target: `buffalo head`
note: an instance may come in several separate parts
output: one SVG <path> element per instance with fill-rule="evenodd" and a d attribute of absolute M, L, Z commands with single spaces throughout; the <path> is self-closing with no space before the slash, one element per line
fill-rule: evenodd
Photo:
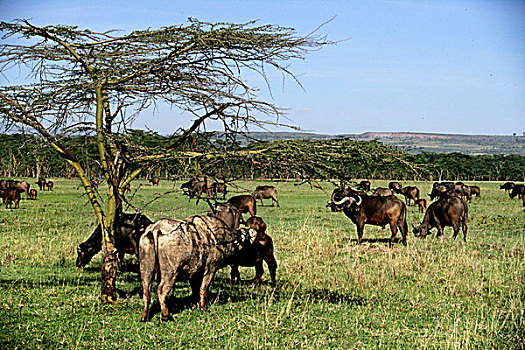
<path fill-rule="evenodd" d="M 341 211 L 345 208 L 352 206 L 356 206 L 357 207 L 361 205 L 362 199 L 359 194 L 354 191 L 350 189 L 339 188 L 334 190 L 332 194 L 331 199 L 327 204 L 327 207 L 330 207 L 332 211 Z"/>

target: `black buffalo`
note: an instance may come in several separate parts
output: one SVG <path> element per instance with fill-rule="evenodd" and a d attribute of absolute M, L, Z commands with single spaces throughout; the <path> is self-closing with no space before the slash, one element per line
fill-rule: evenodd
<path fill-rule="evenodd" d="M 350 189 L 340 188 L 334 190 L 330 200 L 327 205 L 334 211 L 343 211 L 348 218 L 356 225 L 358 236 L 358 244 L 361 244 L 365 224 L 370 224 L 383 227 L 389 224 L 392 234 L 389 243 L 390 248 L 394 242 L 398 229 L 402 232 L 402 243 L 406 245 L 408 226 L 406 220 L 406 206 L 401 200 L 394 196 L 369 196 L 365 194 L 360 194 Z"/>
<path fill-rule="evenodd" d="M 455 239 L 459 231 L 459 227 L 461 226 L 463 233 L 463 239 L 465 242 L 468 228 L 467 224 L 468 218 L 468 206 L 464 200 L 456 196 L 452 196 L 450 197 L 443 197 L 433 203 L 428 207 L 422 222 L 421 224 L 417 226 L 412 223 L 414 236 L 423 238 L 427 236 L 430 230 L 435 227 L 438 231 L 437 236 L 443 235 L 444 226 L 452 226 L 454 231 L 453 239 Z"/>

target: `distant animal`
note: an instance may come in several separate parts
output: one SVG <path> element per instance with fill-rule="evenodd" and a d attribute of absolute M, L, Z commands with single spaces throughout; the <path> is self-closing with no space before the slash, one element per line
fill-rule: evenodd
<path fill-rule="evenodd" d="M 163 320 L 171 320 L 166 302 L 166 298 L 176 281 L 184 281 L 189 280 L 192 292 L 192 298 L 196 301 L 199 308 L 203 310 L 207 309 L 207 299 L 208 289 L 218 269 L 233 263 L 241 250 L 255 241 L 257 233 L 252 229 L 242 228 L 238 230 L 232 230 L 220 219 L 213 217 L 196 215 L 183 220 L 167 219 L 161 219 L 148 227 L 140 240 L 139 249 L 140 270 L 143 288 L 143 302 L 144 306 L 141 321 L 149 321 L 149 305 L 151 297 L 151 288 L 154 276 L 160 276 L 160 283 L 157 292 Z"/>
<path fill-rule="evenodd" d="M 257 200 L 258 198 L 261 202 L 261 205 L 263 205 L 263 199 L 270 198 L 272 199 L 272 207 L 273 207 L 275 203 L 276 203 L 279 208 L 279 202 L 277 198 L 277 189 L 273 186 L 265 185 L 263 186 L 257 186 L 254 192 L 253 197 Z"/>
<path fill-rule="evenodd" d="M 0 189 L 0 195 L 3 199 L 3 201 L 5 204 L 6 209 L 10 208 L 12 209 L 14 203 L 14 209 L 18 209 L 21 196 L 20 197 L 21 190 L 17 188 L 7 188 L 3 189 Z"/>
<path fill-rule="evenodd" d="M 399 182 L 395 181 L 391 181 L 393 182 L 389 182 L 388 188 L 393 192 L 395 192 L 395 190 L 399 190 L 403 187 L 402 186 Z"/>
<path fill-rule="evenodd" d="M 517 198 L 523 198 L 521 197 L 525 196 L 525 185 L 523 184 L 516 184 L 510 193 L 509 196 L 511 199 L 517 196 L 519 197 Z"/>
<path fill-rule="evenodd" d="M 415 205 L 419 206 L 418 207 L 418 211 L 421 212 L 425 212 L 427 209 L 427 202 L 425 198 L 420 198 L 415 201 Z"/>
<path fill-rule="evenodd" d="M 430 230 L 435 227 L 438 231 L 437 236 L 443 235 L 444 226 L 452 226 L 454 231 L 453 238 L 455 239 L 459 231 L 460 225 L 463 232 L 463 240 L 466 241 L 467 232 L 468 228 L 467 224 L 468 218 L 468 206 L 464 200 L 455 196 L 443 197 L 436 201 L 430 204 L 420 225 L 412 224 L 413 228 L 413 232 L 416 237 L 424 238 L 428 235 Z"/>
<path fill-rule="evenodd" d="M 393 195 L 392 189 L 379 187 L 375 189 L 372 194 L 378 196 L 389 196 Z"/>
<path fill-rule="evenodd" d="M 29 199 L 29 193 L 30 185 L 28 182 L 24 181 L 6 180 L 6 188 L 14 188 L 18 190 L 19 192 L 23 192 L 26 194 L 26 198 Z"/>
<path fill-rule="evenodd" d="M 153 186 L 158 186 L 160 181 L 161 180 L 157 177 L 154 177 L 149 180 L 149 181 L 152 185 Z"/>
<path fill-rule="evenodd" d="M 267 226 L 261 217 L 250 217 L 245 224 L 247 228 L 254 229 L 257 233 L 255 241 L 240 252 L 235 259 L 235 263 L 231 264 L 231 277 L 232 281 L 241 281 L 238 266 L 255 267 L 256 273 L 254 280 L 255 283 L 260 283 L 264 272 L 263 265 L 263 261 L 265 261 L 268 267 L 272 286 L 276 286 L 276 276 L 277 262 L 274 255 L 273 239 L 266 233 Z"/>
<path fill-rule="evenodd" d="M 152 223 L 145 215 L 137 213 L 124 213 L 121 218 L 117 219 L 114 242 L 118 257 L 119 263 L 121 267 L 125 254 L 134 254 L 138 256 L 139 249 L 138 249 L 140 237 L 145 231 L 148 225 Z M 101 250 L 102 238 L 102 234 L 101 225 L 99 224 L 88 239 L 77 246 L 77 255 L 76 266 L 80 268 L 88 264 L 94 256 Z"/>
<path fill-rule="evenodd" d="M 225 183 L 213 182 L 212 185 L 211 189 L 212 197 L 214 198 L 218 198 L 218 193 L 221 193 L 222 195 L 222 199 L 225 199 L 227 193 L 228 193 L 227 189 L 227 185 Z"/>
<path fill-rule="evenodd" d="M 449 195 L 454 195 L 455 185 L 453 182 L 435 182 L 432 187 L 431 193 L 429 195 L 432 201 L 436 198 L 438 198 Z"/>
<path fill-rule="evenodd" d="M 457 182 L 454 187 L 455 191 L 457 191 L 461 192 L 462 196 L 463 199 L 469 202 L 471 202 L 472 197 L 471 194 L 470 186 L 468 186 L 462 183 L 463 182 Z"/>
<path fill-rule="evenodd" d="M 256 206 L 256 202 L 254 197 L 250 195 L 238 195 L 232 197 L 228 199 L 227 203 L 229 203 L 235 206 L 240 212 L 241 213 L 245 213 L 249 212 L 252 217 L 256 216 L 257 209 Z"/>
<path fill-rule="evenodd" d="M 504 189 L 507 192 L 511 192 L 515 185 L 513 182 L 507 182 L 500 186 L 500 189 Z"/>
<path fill-rule="evenodd" d="M 474 186 L 469 186 L 470 188 L 470 192 L 471 196 L 476 196 L 476 198 L 480 198 L 481 199 L 480 187 L 478 186 L 472 185 Z"/>
<path fill-rule="evenodd" d="M 212 183 L 208 182 L 206 176 L 202 182 L 197 178 L 193 178 L 186 182 L 181 185 L 181 189 L 185 190 L 184 194 L 189 196 L 190 200 L 195 197 L 198 197 L 197 204 L 203 193 L 205 193 L 206 198 L 212 198 Z"/>
<path fill-rule="evenodd" d="M 358 189 L 365 191 L 370 191 L 371 186 L 371 182 L 367 180 L 364 180 L 360 181 L 357 187 L 358 187 Z"/>
<path fill-rule="evenodd" d="M 54 184 L 53 181 L 48 181 L 46 184 L 47 190 L 52 191 L 53 189 Z"/>
<path fill-rule="evenodd" d="M 36 183 L 38 186 L 41 192 L 42 191 L 43 191 L 47 183 L 46 179 L 42 177 L 39 177 L 37 182 Z"/>
<path fill-rule="evenodd" d="M 376 196 L 360 195 L 350 189 L 338 188 L 333 191 L 330 201 L 326 204 L 333 211 L 343 211 L 346 216 L 357 226 L 358 244 L 361 244 L 365 224 L 369 224 L 383 227 L 389 224 L 392 234 L 389 243 L 390 248 L 393 244 L 398 230 L 402 233 L 402 244 L 406 245 L 408 226 L 406 222 L 406 206 L 401 200 L 394 196 Z"/>
<path fill-rule="evenodd" d="M 406 204 L 410 206 L 410 201 L 411 199 L 414 203 L 415 206 L 415 201 L 419 199 L 420 195 L 420 191 L 417 187 L 413 186 L 405 186 L 407 187 L 403 187 L 400 189 L 395 190 L 396 193 L 398 193 L 402 194 L 405 198 Z"/>
<path fill-rule="evenodd" d="M 37 190 L 35 189 L 30 189 L 29 192 L 29 199 L 34 200 L 38 199 L 37 198 Z"/>

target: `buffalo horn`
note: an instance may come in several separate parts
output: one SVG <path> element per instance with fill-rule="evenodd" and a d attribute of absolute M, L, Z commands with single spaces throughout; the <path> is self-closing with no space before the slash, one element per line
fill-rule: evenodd
<path fill-rule="evenodd" d="M 338 206 L 339 205 L 343 204 L 348 201 L 353 200 L 351 201 L 355 201 L 355 199 L 351 197 L 347 196 L 346 196 L 339 201 L 334 201 L 333 196 L 332 199 L 333 204 Z"/>
<path fill-rule="evenodd" d="M 362 198 L 358 195 L 357 194 L 358 200 L 356 203 L 357 207 L 358 206 L 362 203 Z"/>

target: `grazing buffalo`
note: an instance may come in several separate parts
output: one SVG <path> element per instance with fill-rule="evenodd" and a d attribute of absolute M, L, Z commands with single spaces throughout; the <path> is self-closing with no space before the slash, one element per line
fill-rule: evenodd
<path fill-rule="evenodd" d="M 461 226 L 463 233 L 463 240 L 466 242 L 468 214 L 468 206 L 464 200 L 455 196 L 451 197 L 443 197 L 431 204 L 428 208 L 421 224 L 417 226 L 413 224 L 413 232 L 416 237 L 426 238 L 432 228 L 436 227 L 438 231 L 437 236 L 443 235 L 444 226 L 452 226 L 454 230 L 453 238 L 455 239 L 459 231 L 459 227 Z"/>
<path fill-rule="evenodd" d="M 149 180 L 149 181 L 152 185 L 153 186 L 158 186 L 160 181 L 161 180 L 157 177 L 154 177 Z"/>
<path fill-rule="evenodd" d="M 53 181 L 48 181 L 46 184 L 47 190 L 52 191 L 54 186 L 54 185 Z"/>
<path fill-rule="evenodd" d="M 264 186 L 257 186 L 255 190 L 253 195 L 255 199 L 260 199 L 261 203 L 262 206 L 263 204 L 263 199 L 270 198 L 272 199 L 272 206 L 273 208 L 275 202 L 279 208 L 279 202 L 277 198 L 277 191 L 275 187 L 273 186 L 266 185 Z"/>
<path fill-rule="evenodd" d="M 358 188 L 359 189 L 363 191 L 370 191 L 371 186 L 371 182 L 367 180 L 363 180 L 362 181 L 361 180 L 357 186 Z"/>
<path fill-rule="evenodd" d="M 408 230 L 408 226 L 406 222 L 406 206 L 401 200 L 394 196 L 375 196 L 361 195 L 350 189 L 340 188 L 334 190 L 330 200 L 327 205 L 334 211 L 343 211 L 346 216 L 356 225 L 358 236 L 358 244 L 361 244 L 365 224 L 370 224 L 383 227 L 389 224 L 392 235 L 389 244 L 390 248 L 394 242 L 398 229 L 402 232 L 402 241 L 406 246 L 406 241 Z"/>
<path fill-rule="evenodd" d="M 241 213 L 245 213 L 249 212 L 252 217 L 256 216 L 256 202 L 254 197 L 250 195 L 238 195 L 232 197 L 228 199 L 227 203 L 229 203 L 235 206 L 240 212 Z"/>
<path fill-rule="evenodd" d="M 24 181 L 6 180 L 5 184 L 6 188 L 12 188 L 16 189 L 20 192 L 24 192 L 26 194 L 26 198 L 29 199 L 29 193 L 30 185 L 28 182 Z"/>
<path fill-rule="evenodd" d="M 176 281 L 182 281 L 189 280 L 192 291 L 192 297 L 199 300 L 197 304 L 200 309 L 205 310 L 207 306 L 206 300 L 209 287 L 216 272 L 221 268 L 234 262 L 236 257 L 242 249 L 255 241 L 257 233 L 251 229 L 232 230 L 221 220 L 213 217 L 203 216 L 192 216 L 183 220 L 161 219 L 148 227 L 140 240 L 140 252 L 139 256 L 141 276 L 143 288 L 143 300 L 144 306 L 141 321 L 148 321 L 152 282 L 155 275 L 160 276 L 160 283 L 157 290 L 163 320 L 170 320 L 170 314 L 165 299 Z"/>
<path fill-rule="evenodd" d="M 47 183 L 46 179 L 42 177 L 39 177 L 37 182 L 36 183 L 38 186 L 41 192 L 42 191 L 43 191 Z"/>
<path fill-rule="evenodd" d="M 242 216 L 239 210 L 233 204 L 227 203 L 215 203 L 209 210 L 207 214 L 209 216 L 218 218 L 222 220 L 227 224 L 230 229 L 235 230 L 239 229 Z"/>
<path fill-rule="evenodd" d="M 405 198 L 406 204 L 410 206 L 410 200 L 412 200 L 413 201 L 415 206 L 415 201 L 419 199 L 420 195 L 420 191 L 417 187 L 413 186 L 407 186 L 402 188 L 394 191 L 397 193 L 402 194 Z"/>
<path fill-rule="evenodd" d="M 38 199 L 37 198 L 37 190 L 35 189 L 30 189 L 29 192 L 29 199 L 34 200 Z"/>
<path fill-rule="evenodd" d="M 421 198 L 415 201 L 415 205 L 419 206 L 418 207 L 418 211 L 421 212 L 425 212 L 427 209 L 427 202 L 425 198 Z"/>
<path fill-rule="evenodd" d="M 475 195 L 476 197 L 481 199 L 480 187 L 478 186 L 472 185 L 474 186 L 469 186 L 470 190 L 470 193 L 471 197 Z"/>
<path fill-rule="evenodd" d="M 142 214 L 124 213 L 115 226 L 115 247 L 118 253 L 119 263 L 121 266 L 125 253 L 138 255 L 139 250 L 138 247 L 140 238 L 152 221 Z M 77 257 L 76 266 L 80 268 L 88 264 L 91 260 L 93 256 L 101 250 L 102 238 L 102 234 L 101 225 L 99 224 L 91 235 L 86 241 L 79 244 L 77 248 Z"/>
<path fill-rule="evenodd" d="M 6 209 L 11 208 L 13 208 L 13 203 L 14 205 L 14 209 L 18 209 L 21 196 L 20 197 L 21 190 L 17 188 L 6 188 L 4 189 L 0 189 L 0 195 L 3 199 L 4 204 L 5 202 Z"/>
<path fill-rule="evenodd" d="M 511 192 L 515 185 L 513 182 L 507 182 L 500 186 L 500 189 L 504 189 L 507 192 Z"/>
<path fill-rule="evenodd" d="M 188 195 L 190 199 L 196 197 L 199 199 L 201 198 L 203 191 L 208 199 L 212 197 L 212 183 L 208 182 L 206 176 L 204 181 L 199 181 L 198 178 L 193 178 L 186 182 L 181 185 L 181 189 L 183 189 L 185 195 Z"/>
<path fill-rule="evenodd" d="M 260 283 L 264 272 L 263 265 L 263 260 L 267 264 L 271 280 L 270 284 L 275 287 L 276 283 L 276 275 L 277 263 L 274 254 L 273 242 L 271 237 L 266 232 L 267 227 L 261 217 L 250 217 L 246 222 L 246 227 L 253 229 L 258 233 L 253 244 L 243 249 L 235 259 L 235 263 L 231 264 L 231 277 L 232 281 L 240 281 L 240 274 L 238 270 L 238 266 L 251 267 L 255 267 L 256 273 L 254 281 L 256 283 Z"/>
<path fill-rule="evenodd" d="M 523 184 L 516 184 L 512 190 L 509 195 L 510 198 L 514 198 L 514 197 L 518 196 L 518 198 L 523 198 L 521 197 L 525 196 L 525 185 Z"/>
<path fill-rule="evenodd" d="M 397 192 L 396 191 L 401 189 L 402 187 L 402 186 L 399 182 L 395 181 L 391 181 L 393 182 L 389 182 L 388 188 L 393 192 Z"/>
<path fill-rule="evenodd" d="M 392 190 L 388 188 L 384 188 L 378 187 L 373 191 L 373 195 L 380 196 L 389 196 L 393 195 L 393 194 Z"/>

